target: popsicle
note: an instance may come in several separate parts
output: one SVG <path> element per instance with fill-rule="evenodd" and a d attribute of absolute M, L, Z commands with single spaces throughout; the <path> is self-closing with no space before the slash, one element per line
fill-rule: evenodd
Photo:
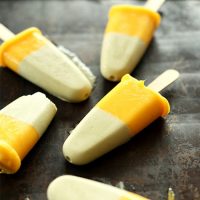
<path fill-rule="evenodd" d="M 5 107 L 0 111 L 0 169 L 1 173 L 14 173 L 18 171 L 20 167 L 21 163 L 23 159 L 38 141 L 45 131 L 55 115 L 57 110 L 56 106 L 43 94 L 38 92 L 32 95 L 24 96 L 17 99 Z"/>
<path fill-rule="evenodd" d="M 95 79 L 95 77 L 92 73 L 81 61 L 68 51 L 63 52 L 63 47 L 62 51 L 51 42 L 44 36 L 42 34 L 40 30 L 36 28 L 30 28 L 21 32 L 15 36 L 11 31 L 7 29 L 4 25 L 0 24 L 0 38 L 5 41 L 0 47 L 0 66 L 6 66 L 18 74 L 26 79 L 42 88 L 51 94 L 65 101 L 72 102 L 78 102 L 82 101 L 86 99 L 90 96 Z M 73 55 L 71 59 L 70 55 Z"/>
<path fill-rule="evenodd" d="M 112 186 L 101 183 L 91 180 L 74 176 L 67 175 L 56 178 L 54 181 L 53 180 L 50 184 L 47 191 L 47 196 L 48 200 L 147 200 L 147 198 L 145 198 L 139 195 L 123 190 L 117 188 Z"/>
<path fill-rule="evenodd" d="M 81 165 L 86 164 L 92 161 L 115 148 L 116 147 L 125 143 L 159 117 L 164 117 L 170 112 L 170 106 L 167 100 L 162 96 L 158 92 L 178 78 L 179 74 L 176 70 L 168 70 L 155 79 L 147 88 L 144 84 L 144 81 L 139 81 L 129 75 L 125 75 L 122 79 L 120 83 L 98 102 L 94 107 L 82 120 L 74 129 L 66 140 L 63 146 L 63 153 L 65 158 L 70 162 L 77 165 Z"/>
<path fill-rule="evenodd" d="M 109 16 L 109 20 L 105 32 L 103 41 L 101 57 L 101 72 L 103 76 L 107 79 L 111 81 L 118 81 L 126 74 L 131 73 L 138 63 L 145 52 L 153 36 L 155 31 L 158 27 L 161 21 L 160 16 L 157 11 L 161 6 L 165 0 L 150 0 L 143 6 L 121 5 L 114 6 L 110 9 Z"/>

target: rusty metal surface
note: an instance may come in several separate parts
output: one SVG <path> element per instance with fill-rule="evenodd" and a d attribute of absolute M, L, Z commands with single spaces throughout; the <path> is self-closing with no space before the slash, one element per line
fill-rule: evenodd
<path fill-rule="evenodd" d="M 111 5 L 117 3 L 132 3 L 141 4 L 141 1 L 124 1 L 116 0 L 89 1 L 84 0 L 68 1 L 27 1 L 0 1 L 0 21 L 7 25 L 10 29 L 16 32 L 31 26 L 38 26 L 56 42 L 63 45 L 78 54 L 83 61 L 88 65 L 97 77 L 97 84 L 90 99 L 80 104 L 69 104 L 47 94 L 50 99 L 58 106 L 58 112 L 55 118 L 42 138 L 23 161 L 20 171 L 14 175 L 0 175 L 0 200 L 45 200 L 47 186 L 56 177 L 65 174 L 70 174 L 101 181 L 118 187 L 123 182 L 126 189 L 156 200 L 163 200 L 167 198 L 168 187 L 172 187 L 176 195 L 177 200 L 200 200 L 200 97 L 200 1 L 168 1 L 161 10 L 163 14 L 162 23 L 144 57 L 132 75 L 139 79 L 146 79 L 147 84 L 167 68 L 176 68 L 181 74 L 181 78 L 162 93 L 171 103 L 171 114 L 164 119 L 159 119 L 143 131 L 129 142 L 90 164 L 82 167 L 74 166 L 66 162 L 62 154 L 62 145 L 68 134 L 85 115 L 115 84 L 107 81 L 102 78 L 99 71 L 99 60 L 102 38 L 108 10 Z M 5 68 L 0 68 L 0 109 L 19 96 L 42 90 Z"/>

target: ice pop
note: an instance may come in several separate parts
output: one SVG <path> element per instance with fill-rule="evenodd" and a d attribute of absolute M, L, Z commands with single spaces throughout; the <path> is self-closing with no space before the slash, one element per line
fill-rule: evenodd
<path fill-rule="evenodd" d="M 178 78 L 179 75 L 177 71 L 173 70 L 168 70 L 154 81 L 147 88 L 144 84 L 144 81 L 139 81 L 129 75 L 124 76 L 119 84 L 97 103 L 95 107 L 89 112 L 70 134 L 63 146 L 63 153 L 66 159 L 73 164 L 80 165 L 87 164 L 118 146 L 126 142 L 150 124 L 155 120 L 161 116 L 166 116 L 170 110 L 169 102 L 157 92 L 161 90 Z"/>
<path fill-rule="evenodd" d="M 16 35 L 16 36 L 5 27 L 1 23 L 0 28 L 0 38 L 6 41 L 0 46 L 0 65 L 9 67 L 12 70 L 21 76 L 52 94 L 53 95 L 63 100 L 70 102 L 79 102 L 84 100 L 89 97 L 94 83 L 95 77 L 90 70 L 83 65 L 79 66 L 80 60 L 78 60 L 78 63 L 73 61 L 70 57 L 64 54 L 64 53 L 45 37 L 44 37 L 39 29 L 35 28 L 30 28 Z M 87 73 L 83 73 L 84 70 Z"/>
<path fill-rule="evenodd" d="M 120 5 L 114 6 L 110 9 L 109 16 L 109 20 L 106 28 L 102 47 L 101 62 L 101 72 L 103 76 L 107 79 L 111 81 L 119 81 L 123 75 L 131 73 L 138 63 L 146 50 L 152 38 L 155 31 L 158 27 L 160 23 L 160 15 L 156 12 L 164 2 L 166 0 L 149 0 L 144 6 Z"/>
<path fill-rule="evenodd" d="M 57 109 L 55 105 L 43 94 L 38 92 L 32 95 L 24 96 L 17 99 L 8 105 L 0 111 L 0 169 L 2 173 L 13 173 L 17 172 L 20 167 L 22 160 L 32 148 L 43 134 L 47 128 L 56 113 Z"/>
<path fill-rule="evenodd" d="M 147 200 L 147 198 L 145 198 L 136 194 L 123 190 L 116 188 L 112 186 L 101 183 L 91 180 L 74 176 L 67 175 L 56 178 L 53 182 L 50 183 L 50 184 L 47 191 L 47 196 L 48 200 Z"/>

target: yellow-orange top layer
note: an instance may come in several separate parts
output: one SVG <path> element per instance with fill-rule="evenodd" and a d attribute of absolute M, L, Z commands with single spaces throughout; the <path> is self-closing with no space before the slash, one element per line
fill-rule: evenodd
<path fill-rule="evenodd" d="M 143 81 L 139 81 L 135 79 L 129 75 L 125 75 L 120 83 L 103 98 L 96 106 L 97 106 L 105 111 L 110 113 L 121 120 L 132 130 L 132 134 L 135 135 L 151 123 L 160 116 L 164 116 L 168 114 L 170 110 L 169 102 L 162 96 L 158 93 L 145 86 Z"/>
<path fill-rule="evenodd" d="M 39 135 L 35 129 L 30 125 L 6 115 L 2 114 L 0 114 L 0 167 L 9 172 L 12 173 L 16 172 L 20 166 L 21 161 L 32 148 L 36 143 L 39 139 Z"/>
<path fill-rule="evenodd" d="M 42 36 L 42 34 L 40 30 L 36 28 L 30 28 L 18 34 L 14 37 L 3 43 L 0 47 L 0 65 L 9 67 L 12 70 L 16 72 L 18 71 L 18 68 L 21 61 L 26 57 L 41 47 L 47 42 L 46 38 Z"/>
<path fill-rule="evenodd" d="M 160 15 L 156 12 L 152 11 L 149 9 L 144 7 L 123 5 L 118 5 L 120 6 L 113 6 L 110 11 L 108 25 L 107 23 L 106 33 L 110 33 L 111 32 L 125 34 L 131 36 L 135 36 L 139 38 L 146 44 L 148 44 L 152 38 L 155 30 L 159 25 L 160 23 Z"/>

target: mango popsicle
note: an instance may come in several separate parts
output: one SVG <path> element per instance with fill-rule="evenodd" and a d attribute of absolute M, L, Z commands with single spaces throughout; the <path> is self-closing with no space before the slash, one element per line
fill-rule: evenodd
<path fill-rule="evenodd" d="M 179 76 L 177 72 L 178 71 L 170 70 L 164 73 L 147 87 L 144 85 L 144 81 L 139 81 L 129 75 L 125 75 L 122 79 L 120 83 L 98 102 L 94 107 L 82 120 L 71 133 L 63 145 L 63 153 L 66 159 L 73 164 L 80 165 L 86 164 L 92 161 L 115 148 L 116 147 L 125 143 L 159 117 L 169 114 L 170 108 L 168 101 L 156 91 L 161 90 L 176 79 Z M 167 81 L 163 81 L 164 78 Z M 161 85 L 160 82 L 164 82 Z"/>
<path fill-rule="evenodd" d="M 74 176 L 67 175 L 56 178 L 54 181 L 53 180 L 50 184 L 47 191 L 47 196 L 48 200 L 146 200 L 148 199 L 141 196 L 124 190 L 123 190 L 116 188 L 112 186 L 101 183 L 91 180 Z"/>
<path fill-rule="evenodd" d="M 24 96 L 17 99 L 8 105 L 0 111 L 0 169 L 2 173 L 15 173 L 20 168 L 21 162 L 23 159 L 41 137 L 47 128 L 51 121 L 55 115 L 57 110 L 56 106 L 43 94 L 38 92 L 32 95 Z"/>
<path fill-rule="evenodd" d="M 120 5 L 114 6 L 110 9 L 109 16 L 109 20 L 105 32 L 103 41 L 101 57 L 101 72 L 104 77 L 105 78 L 111 81 L 119 81 L 123 75 L 131 73 L 138 63 L 145 52 L 153 36 L 155 31 L 158 27 L 161 21 L 160 16 L 157 11 L 164 1 L 165 0 L 149 0 L 145 6 Z"/>
<path fill-rule="evenodd" d="M 77 64 L 61 51 L 51 42 L 47 38 L 43 36 L 40 30 L 36 28 L 30 28 L 16 35 L 10 35 L 6 39 L 2 33 L 0 35 L 5 41 L 0 47 L 0 66 L 6 66 L 16 73 L 47 91 L 51 94 L 63 100 L 70 102 L 78 102 L 82 101 L 86 99 L 90 96 L 92 89 L 94 81 L 94 76 L 90 71 L 89 75 L 91 76 L 87 76 L 88 73 L 83 73 L 83 69 L 80 70 Z M 0 25 L 0 30 L 5 29 L 4 25 Z"/>

